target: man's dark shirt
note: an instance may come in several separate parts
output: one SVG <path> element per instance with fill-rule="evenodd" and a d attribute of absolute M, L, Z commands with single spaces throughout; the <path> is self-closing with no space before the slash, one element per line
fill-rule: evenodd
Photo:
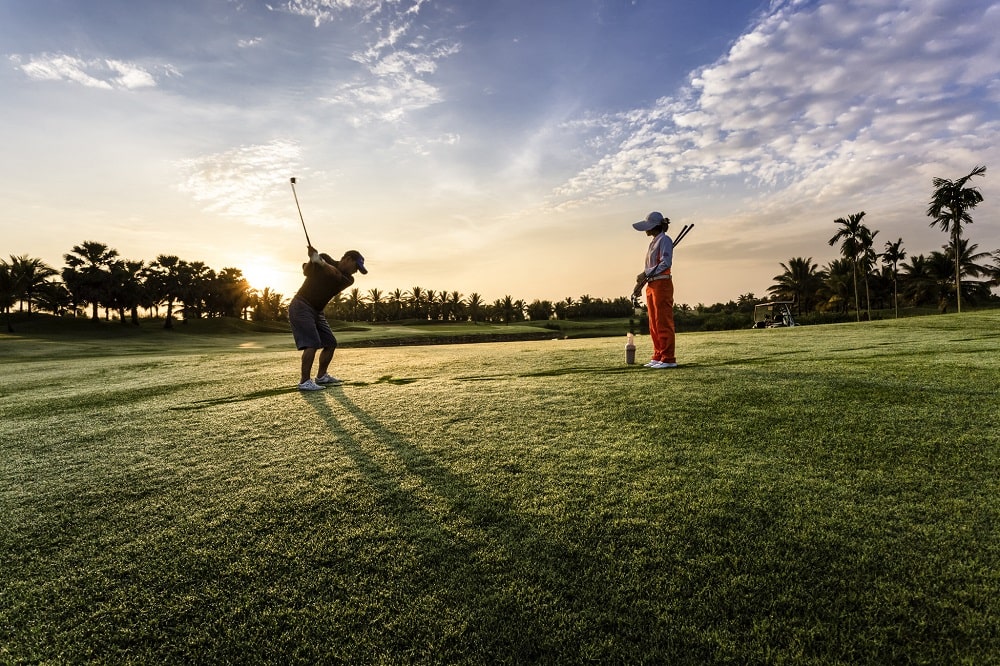
<path fill-rule="evenodd" d="M 339 270 L 334 274 L 327 273 L 324 268 L 312 262 L 307 262 L 302 269 L 306 277 L 296 295 L 318 311 L 322 311 L 329 301 L 335 296 L 354 284 L 354 277 L 339 272 Z"/>

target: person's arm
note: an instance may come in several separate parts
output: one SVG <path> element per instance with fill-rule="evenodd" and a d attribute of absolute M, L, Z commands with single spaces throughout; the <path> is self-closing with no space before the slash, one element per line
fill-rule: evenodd
<path fill-rule="evenodd" d="M 311 266 L 311 270 L 318 271 L 331 275 L 341 275 L 341 273 L 337 266 L 327 263 L 316 249 L 310 245 L 307 249 L 309 256 Z"/>

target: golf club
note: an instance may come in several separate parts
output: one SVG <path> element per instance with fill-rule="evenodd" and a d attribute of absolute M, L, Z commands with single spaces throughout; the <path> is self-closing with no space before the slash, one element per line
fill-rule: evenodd
<path fill-rule="evenodd" d="M 300 218 L 307 242 L 307 244 L 311 247 L 311 242 L 308 235 L 297 196 L 296 189 L 295 191 L 296 178 L 291 176 L 290 182 L 293 193 Z"/>
<path fill-rule="evenodd" d="M 679 243 L 693 228 L 694 223 L 684 226 L 678 235 L 673 242 L 673 246 L 676 247 Z"/>

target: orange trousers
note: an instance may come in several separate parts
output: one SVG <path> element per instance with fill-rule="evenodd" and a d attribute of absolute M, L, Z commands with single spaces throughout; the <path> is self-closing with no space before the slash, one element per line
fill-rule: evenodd
<path fill-rule="evenodd" d="M 653 347 L 652 360 L 675 364 L 675 328 L 673 311 L 674 299 L 674 287 L 672 278 L 648 282 L 646 286 L 646 296 L 649 320 L 649 329 Z"/>

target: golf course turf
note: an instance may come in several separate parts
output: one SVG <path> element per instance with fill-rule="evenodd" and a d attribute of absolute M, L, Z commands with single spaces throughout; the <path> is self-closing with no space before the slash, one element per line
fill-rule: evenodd
<path fill-rule="evenodd" d="M 1000 652 L 1000 310 L 866 323 L 679 335 L 675 371 L 624 365 L 624 333 L 620 338 L 340 349 L 331 369 L 345 384 L 306 395 L 296 390 L 298 357 L 287 334 L 156 335 L 104 340 L 92 336 L 0 337 L 0 663 L 227 663 L 793 663 L 797 664 L 998 663 Z M 640 335 L 638 364 L 649 357 L 649 339 Z"/>

